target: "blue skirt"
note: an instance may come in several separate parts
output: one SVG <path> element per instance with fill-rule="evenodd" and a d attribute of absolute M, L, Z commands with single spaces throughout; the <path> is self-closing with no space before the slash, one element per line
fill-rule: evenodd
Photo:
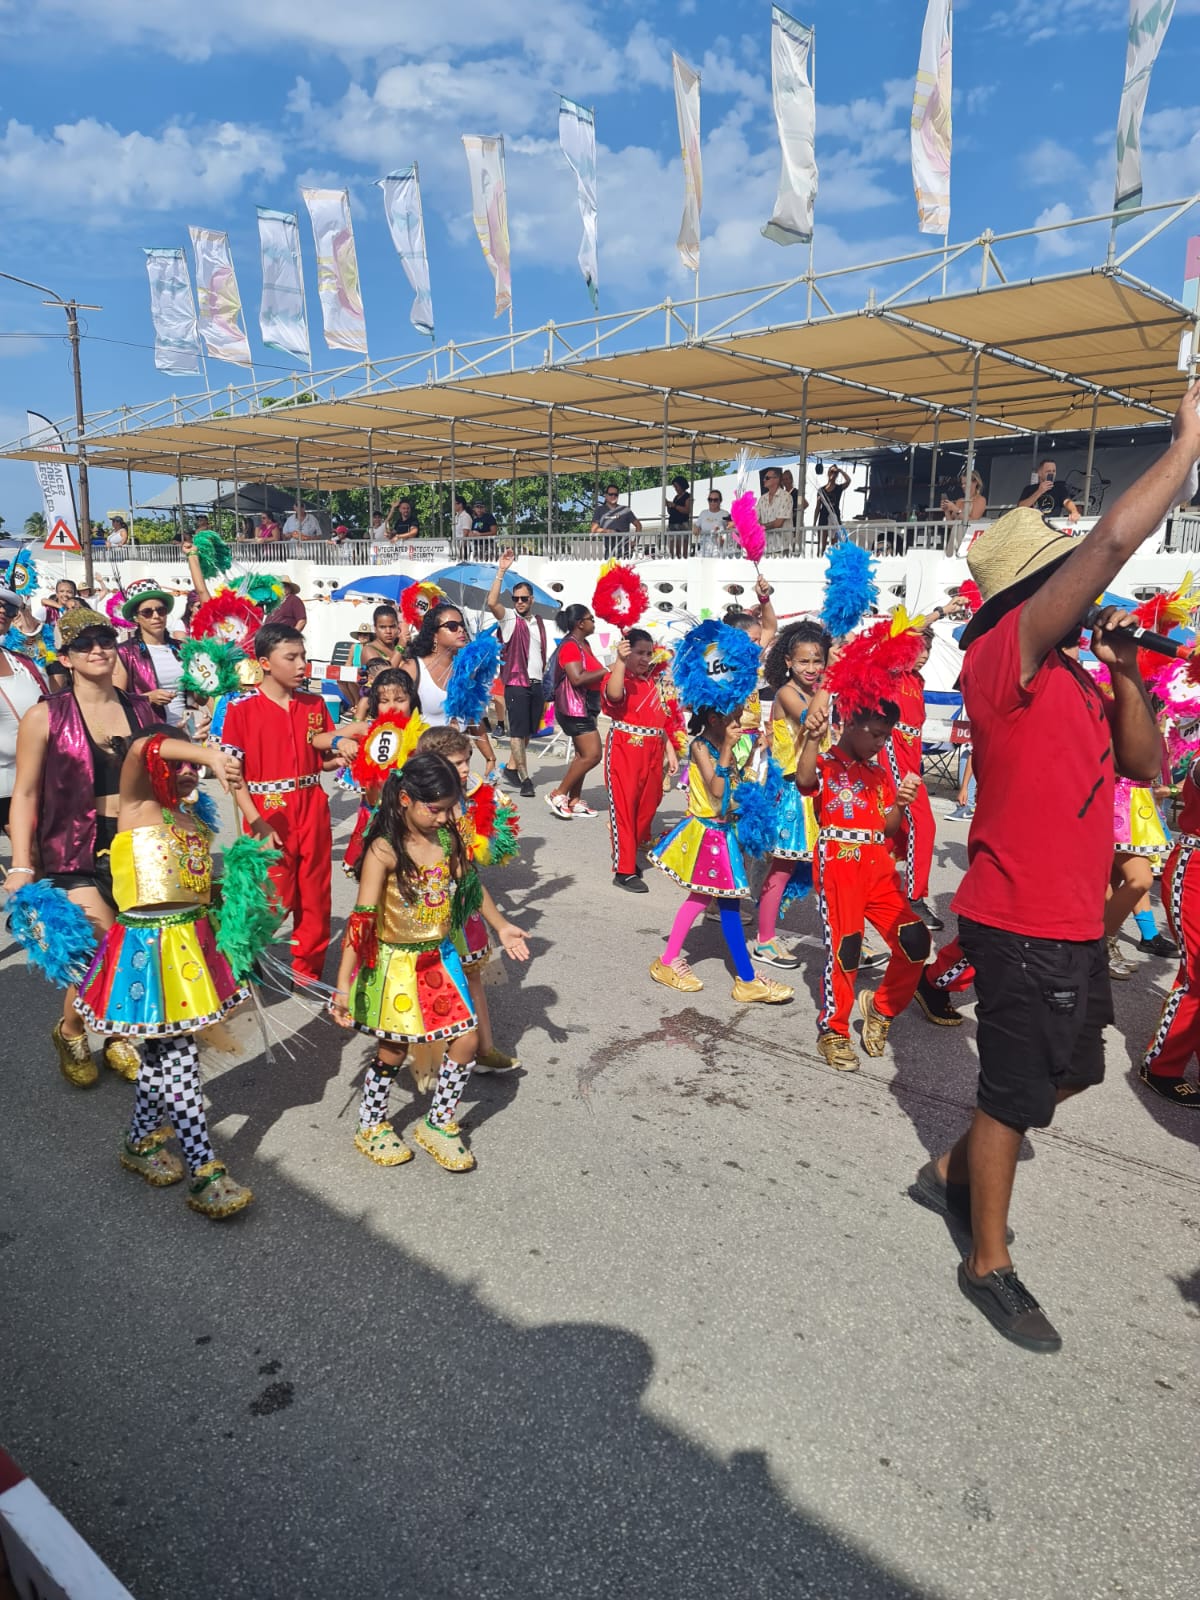
<path fill-rule="evenodd" d="M 811 861 L 816 832 L 812 798 L 803 795 L 793 781 L 786 782 L 777 813 L 777 831 L 775 844 L 771 854 L 776 860 Z"/>

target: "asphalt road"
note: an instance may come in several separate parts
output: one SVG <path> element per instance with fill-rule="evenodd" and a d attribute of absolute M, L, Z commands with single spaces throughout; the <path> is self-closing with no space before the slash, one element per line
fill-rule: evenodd
<path fill-rule="evenodd" d="M 917 1167 L 963 1127 L 973 1095 L 974 1029 L 935 1030 L 914 1013 L 896 1023 L 888 1057 L 838 1077 L 815 1056 L 813 987 L 820 962 L 811 904 L 788 915 L 808 957 L 790 1008 L 734 1007 L 715 925 L 698 926 L 689 948 L 705 991 L 675 996 L 646 977 L 679 900 L 661 874 L 640 899 L 610 888 L 605 820 L 557 822 L 539 797 L 522 804 L 524 854 L 490 883 L 531 938 L 535 958 L 489 988 L 499 1041 L 520 1047 L 521 1074 L 472 1083 L 465 1103 L 477 1172 L 446 1175 L 421 1154 L 400 1170 L 372 1167 L 350 1143 L 366 1045 L 284 1000 L 270 1009 L 293 1057 L 210 1058 L 208 1088 L 217 1149 L 258 1198 L 243 1218 L 217 1226 L 186 1211 L 180 1189 L 151 1191 L 116 1164 L 132 1094 L 112 1073 L 88 1094 L 64 1084 L 49 1049 L 55 997 L 0 938 L 5 1024 L 0 1043 L 0 1439 L 141 1600 L 284 1600 L 320 1596 L 583 1600 L 587 1597 L 942 1597 L 946 1600 L 1192 1600 L 1196 1583 L 1197 1336 L 1200 1331 L 1200 1119 L 1142 1097 L 1130 1077 L 1170 974 L 1158 961 L 1118 988 L 1107 1083 L 1030 1140 L 1017 1182 L 1015 1260 L 1066 1339 L 1060 1356 L 1034 1357 L 1004 1343 L 963 1300 L 954 1282 L 959 1240 L 905 1194 Z M 964 863 L 965 826 L 941 824 L 935 886 L 943 908 Z M 414 1115 L 407 1090 L 393 1097 L 401 1126 Z M 339 879 L 336 918 L 351 901 Z"/>

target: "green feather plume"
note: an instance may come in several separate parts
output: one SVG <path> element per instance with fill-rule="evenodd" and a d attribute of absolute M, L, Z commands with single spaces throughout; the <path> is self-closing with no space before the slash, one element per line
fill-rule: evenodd
<path fill-rule="evenodd" d="M 238 582 L 236 591 L 266 613 L 276 608 L 282 601 L 284 592 L 282 584 L 277 578 L 265 573 L 252 573 Z"/>
<path fill-rule="evenodd" d="M 205 579 L 212 579 L 229 570 L 232 563 L 232 553 L 228 544 L 214 530 L 206 529 L 195 532 L 193 539 L 193 544 L 199 559 L 201 571 Z"/>
<path fill-rule="evenodd" d="M 188 637 L 183 643 L 181 649 L 181 663 L 183 670 L 179 686 L 185 692 L 201 698 L 214 698 L 222 695 L 236 693 L 241 686 L 237 667 L 245 658 L 244 652 L 237 646 L 212 637 L 197 639 Z"/>
<path fill-rule="evenodd" d="M 285 915 L 269 879 L 269 869 L 282 857 L 282 851 L 253 836 L 245 835 L 225 849 L 219 887 L 221 900 L 216 945 L 228 962 L 235 978 L 241 983 L 250 973 L 257 958 L 274 937 Z"/>
<path fill-rule="evenodd" d="M 458 883 L 453 899 L 451 920 L 454 933 L 460 931 L 472 915 L 482 910 L 483 901 L 483 886 L 477 872 L 471 866 Z"/>

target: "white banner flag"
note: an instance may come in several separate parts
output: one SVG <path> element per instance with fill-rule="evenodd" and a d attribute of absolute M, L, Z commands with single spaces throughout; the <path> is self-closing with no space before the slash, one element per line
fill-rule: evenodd
<path fill-rule="evenodd" d="M 495 316 L 511 308 L 511 271 L 505 176 L 503 137 L 462 136 L 469 171 L 472 197 L 473 222 L 486 260 L 492 272 L 495 285 Z"/>
<path fill-rule="evenodd" d="M 44 549 L 55 551 L 81 550 L 73 486 L 66 460 L 59 462 L 35 462 L 35 470 L 42 495 L 46 532 Z M 27 443 L 48 452 L 65 455 L 65 447 L 60 432 L 49 419 L 39 414 L 27 411 Z"/>
<path fill-rule="evenodd" d="M 317 260 L 319 297 L 321 304 L 326 346 L 367 353 L 366 329 L 347 190 L 303 189 L 302 194 L 312 223 Z"/>
<path fill-rule="evenodd" d="M 911 164 L 921 232 L 946 236 L 949 230 L 952 121 L 952 0 L 928 0 L 922 35 L 911 122 Z"/>
<path fill-rule="evenodd" d="M 773 215 L 761 231 L 770 240 L 785 246 L 812 241 L 814 204 L 819 181 L 815 155 L 815 96 L 808 72 L 814 40 L 814 31 L 777 7 L 772 7 L 771 57 L 773 102 L 781 150 L 781 172 Z"/>
<path fill-rule="evenodd" d="M 242 321 L 242 306 L 227 233 L 192 226 L 189 230 L 193 249 L 199 326 L 207 355 L 212 358 L 247 367 L 252 365 L 251 352 Z"/>
<path fill-rule="evenodd" d="M 700 75 L 674 51 L 672 57 L 675 100 L 685 184 L 684 207 L 676 246 L 685 267 L 694 272 L 699 272 L 700 256 L 700 231 L 703 193 L 702 174 L 700 109 Z"/>
<path fill-rule="evenodd" d="M 578 262 L 584 277 L 593 308 L 598 310 L 597 174 L 594 112 L 560 95 L 559 128 L 561 148 L 577 179 L 579 207 L 583 224 L 583 236 L 578 255 Z"/>
<path fill-rule="evenodd" d="M 302 262 L 298 220 L 296 215 L 257 207 L 261 262 L 262 294 L 260 306 L 260 331 L 264 344 L 311 365 L 311 356 L 302 273 Z"/>
<path fill-rule="evenodd" d="M 383 191 L 385 215 L 394 245 L 415 296 L 409 319 L 417 330 L 432 339 L 435 335 L 429 269 L 425 240 L 418 168 L 415 163 L 378 181 Z"/>
<path fill-rule="evenodd" d="M 199 373 L 199 341 L 195 305 L 183 249 L 149 249 L 145 252 L 151 299 L 151 314 L 155 332 L 155 366 L 159 370 L 176 376 Z"/>
<path fill-rule="evenodd" d="M 1175 0 L 1131 0 L 1125 78 L 1118 117 L 1117 140 L 1117 166 L 1114 211 L 1134 210 L 1142 204 L 1142 186 L 1140 130 L 1148 92 L 1150 76 L 1175 8 Z"/>

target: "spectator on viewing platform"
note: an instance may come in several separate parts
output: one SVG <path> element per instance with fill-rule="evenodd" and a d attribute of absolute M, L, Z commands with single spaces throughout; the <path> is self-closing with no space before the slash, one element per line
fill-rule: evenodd
<path fill-rule="evenodd" d="M 1039 463 L 1036 480 L 1027 487 L 1018 500 L 1018 506 L 1034 508 L 1045 517 L 1061 517 L 1065 514 L 1072 523 L 1081 517 L 1080 509 L 1070 497 L 1065 485 L 1057 481 L 1057 467 L 1053 460 L 1048 458 Z"/>
<path fill-rule="evenodd" d="M 132 545 L 133 540 L 126 520 L 118 514 L 113 514 L 110 519 L 111 525 L 105 543 L 110 548 Z"/>
<path fill-rule="evenodd" d="M 265 617 L 264 624 L 282 624 L 303 631 L 307 621 L 307 611 L 299 596 L 299 586 L 289 578 L 282 579 L 285 592 L 283 599 L 277 607 Z"/>
<path fill-rule="evenodd" d="M 465 550 L 472 528 L 472 517 L 465 498 L 459 494 L 455 494 L 453 503 L 454 507 L 452 536 L 455 547 L 460 550 Z"/>
<path fill-rule="evenodd" d="M 850 486 L 851 479 L 849 474 L 835 464 L 829 464 L 826 480 L 818 492 L 818 502 L 816 520 L 818 526 L 840 525 L 842 521 L 841 502 L 846 488 Z"/>
<path fill-rule="evenodd" d="M 986 511 L 987 502 L 983 492 L 983 484 L 980 474 L 973 472 L 971 478 L 972 492 L 967 506 L 966 473 L 960 479 L 960 496 L 954 501 L 943 495 L 941 503 L 942 514 L 948 520 L 959 521 L 963 520 L 976 521 L 982 519 Z"/>
<path fill-rule="evenodd" d="M 320 522 L 315 513 L 306 510 L 302 503 L 297 501 L 292 512 L 285 521 L 282 531 L 284 539 L 296 539 L 319 540 L 324 536 Z"/>
<path fill-rule="evenodd" d="M 709 490 L 707 497 L 707 507 L 697 515 L 693 527 L 700 540 L 697 552 L 700 556 L 714 556 L 720 553 L 726 542 L 726 531 L 729 525 L 729 517 L 723 508 L 721 491 Z"/>
<path fill-rule="evenodd" d="M 619 503 L 620 491 L 614 483 L 605 487 L 603 504 L 597 508 L 590 529 L 591 533 L 625 533 L 642 530 L 642 524 L 634 515 L 630 507 Z M 606 543 L 606 555 L 609 550 Z"/>
<path fill-rule="evenodd" d="M 336 545 L 344 544 L 350 535 L 350 531 L 348 526 L 344 523 L 339 522 L 333 526 L 331 537 L 331 542 Z"/>
<path fill-rule="evenodd" d="M 254 537 L 257 541 L 270 542 L 278 541 L 282 536 L 281 528 L 275 519 L 272 513 L 268 511 L 260 517 L 257 529 Z"/>
<path fill-rule="evenodd" d="M 781 485 L 784 491 L 791 496 L 792 504 L 792 527 L 796 528 L 802 525 L 802 511 L 806 509 L 808 504 L 807 499 L 802 497 L 799 490 L 795 486 L 794 476 L 790 469 L 785 469 L 781 475 Z"/>
<path fill-rule="evenodd" d="M 760 524 L 767 533 L 785 531 L 793 526 L 793 498 L 783 487 L 781 470 L 777 468 L 767 468 L 762 475 L 763 492 L 757 501 L 757 514 Z"/>
<path fill-rule="evenodd" d="M 497 521 L 482 500 L 475 500 L 472 505 L 471 537 L 475 539 L 495 537 L 497 528 Z"/>
<path fill-rule="evenodd" d="M 387 520 L 381 511 L 373 511 L 371 515 L 368 536 L 371 543 L 376 544 L 387 542 L 389 536 Z"/>
<path fill-rule="evenodd" d="M 684 531 L 690 529 L 693 510 L 693 498 L 691 486 L 686 478 L 681 475 L 671 479 L 671 485 L 677 493 L 667 502 L 668 529 L 674 531 Z"/>
<path fill-rule="evenodd" d="M 420 526 L 411 502 L 407 497 L 400 497 L 394 502 L 387 515 L 386 522 L 390 530 L 389 539 L 393 542 L 413 539 L 420 535 Z"/>

